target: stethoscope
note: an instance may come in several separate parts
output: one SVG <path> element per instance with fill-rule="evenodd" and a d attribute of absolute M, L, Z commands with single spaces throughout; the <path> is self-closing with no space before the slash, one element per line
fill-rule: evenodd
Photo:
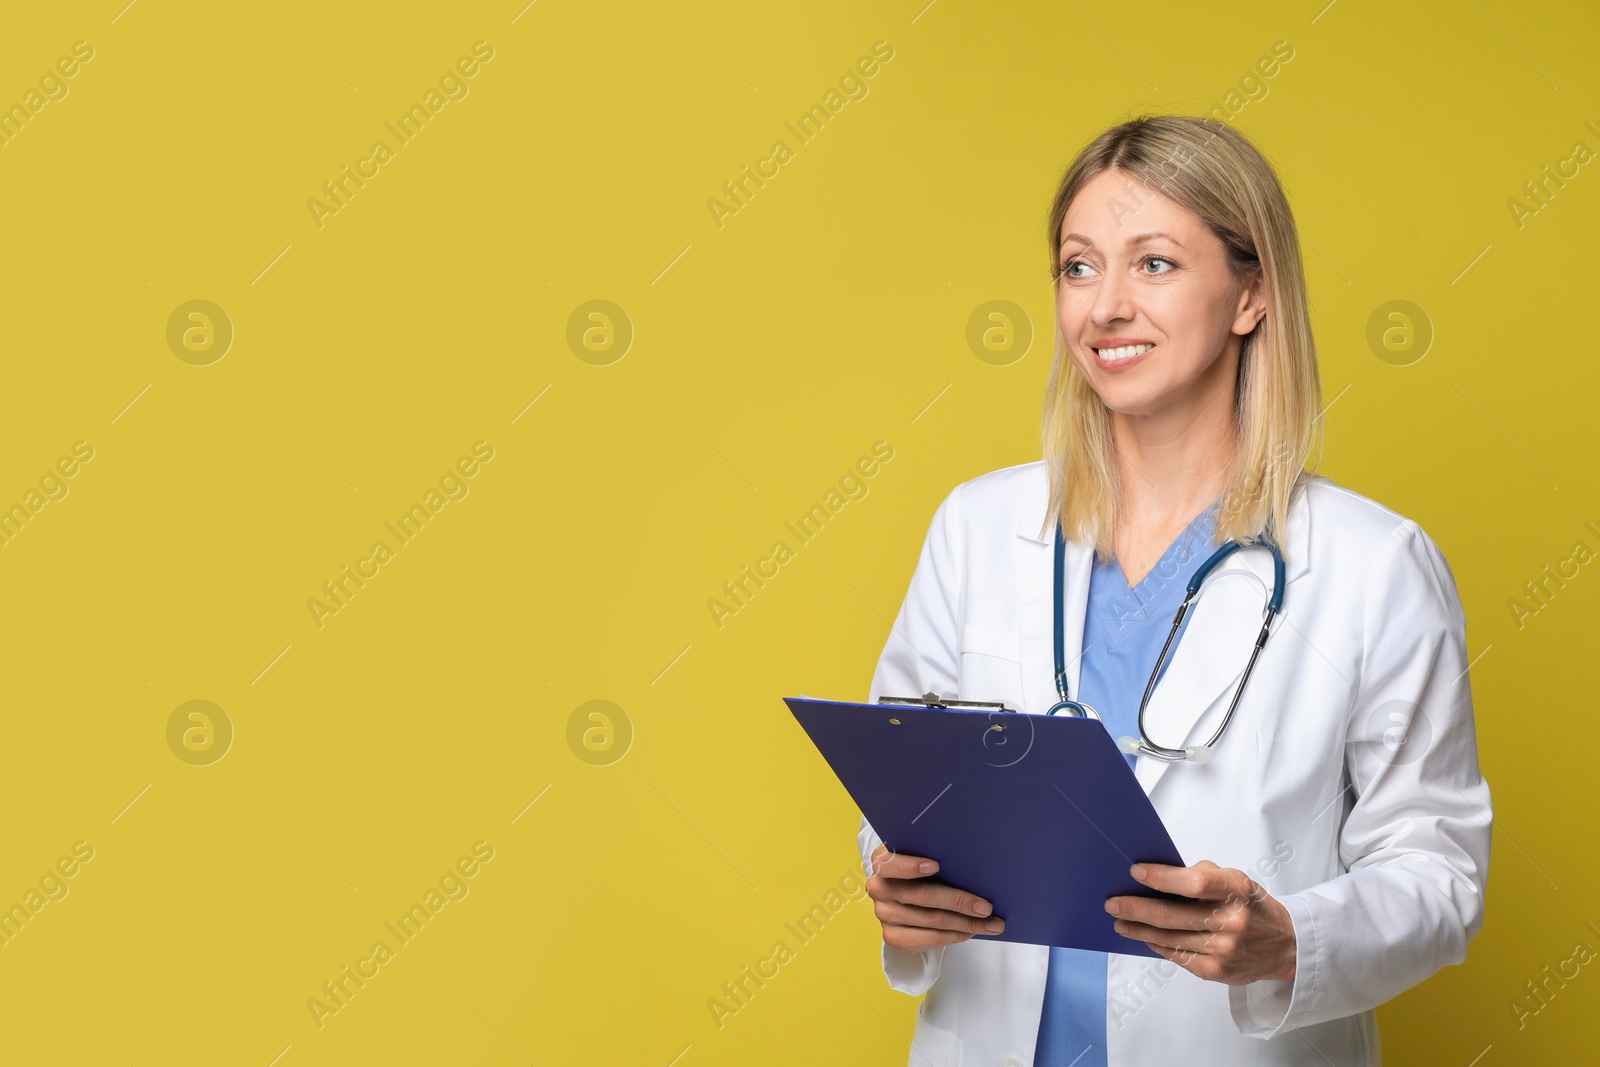
<path fill-rule="evenodd" d="M 1250 543 L 1252 547 L 1265 547 L 1271 552 L 1274 562 L 1274 587 L 1265 609 L 1264 621 L 1241 679 L 1226 713 L 1211 738 L 1203 745 L 1171 750 L 1150 740 L 1144 729 L 1145 710 L 1180 626 L 1206 577 L 1232 553 L 1246 546 L 1231 538 L 1219 547 L 1197 570 L 1188 583 L 1185 596 L 1176 613 L 1171 628 L 1142 697 L 1137 718 L 1139 737 L 1122 736 L 1117 745 L 1125 753 L 1147 755 L 1166 762 L 1191 761 L 1197 763 L 1209 762 L 1213 750 L 1234 714 L 1259 654 L 1270 634 L 1270 624 L 1282 606 L 1285 582 L 1285 564 L 1278 546 L 1270 540 Z M 1063 710 L 1076 717 L 1101 718 L 1093 708 L 1068 696 L 1065 659 L 1063 578 L 1065 546 L 1061 525 L 1058 519 L 1055 538 L 1054 563 L 1054 620 L 1055 684 L 1061 699 L 1047 711 L 1048 716 Z"/>

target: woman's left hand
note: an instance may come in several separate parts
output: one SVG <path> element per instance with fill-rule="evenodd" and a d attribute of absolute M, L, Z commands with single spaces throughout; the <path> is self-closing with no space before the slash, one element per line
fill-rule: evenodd
<path fill-rule="evenodd" d="M 1188 867 L 1154 864 L 1135 864 L 1130 872 L 1137 881 L 1156 890 L 1196 899 L 1175 901 L 1136 896 L 1115 896 L 1107 899 L 1106 910 L 1117 918 L 1113 928 L 1125 937 L 1146 942 L 1154 951 L 1203 979 L 1237 986 L 1260 980 L 1294 980 L 1296 969 L 1296 939 L 1289 911 L 1241 870 L 1221 868 L 1207 859 Z"/>

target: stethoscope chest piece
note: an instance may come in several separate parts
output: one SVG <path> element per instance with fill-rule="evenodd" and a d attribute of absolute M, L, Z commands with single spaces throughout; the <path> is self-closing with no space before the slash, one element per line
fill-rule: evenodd
<path fill-rule="evenodd" d="M 1064 713 L 1070 717 L 1100 720 L 1099 714 L 1089 705 L 1076 701 L 1064 699 L 1059 701 L 1048 709 L 1046 715 L 1053 716 L 1059 713 Z"/>

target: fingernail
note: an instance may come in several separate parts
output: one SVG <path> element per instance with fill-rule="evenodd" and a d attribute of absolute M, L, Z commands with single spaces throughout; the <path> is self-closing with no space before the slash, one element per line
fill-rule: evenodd
<path fill-rule="evenodd" d="M 1106 901 L 1105 910 L 1112 915 L 1120 915 L 1120 904 L 1114 899 Z"/>
<path fill-rule="evenodd" d="M 1141 880 L 1146 876 L 1146 865 L 1142 864 L 1134 864 L 1131 868 L 1131 873 L 1134 878 Z"/>
<path fill-rule="evenodd" d="M 938 865 L 935 861 L 925 860 L 920 864 L 919 869 L 921 873 L 926 874 L 934 873 L 938 869 Z"/>
<path fill-rule="evenodd" d="M 986 916 L 992 913 L 992 905 L 986 901 L 979 900 L 975 903 L 974 908 L 975 913 L 979 916 Z"/>
<path fill-rule="evenodd" d="M 1002 920 L 994 919 L 985 924 L 986 931 L 990 933 L 998 933 L 1003 932 L 1004 924 Z"/>

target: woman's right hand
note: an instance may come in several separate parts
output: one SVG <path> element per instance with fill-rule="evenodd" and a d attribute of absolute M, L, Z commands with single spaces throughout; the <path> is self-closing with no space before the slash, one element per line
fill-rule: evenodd
<path fill-rule="evenodd" d="M 881 843 L 871 856 L 875 873 L 866 882 L 866 890 L 874 902 L 874 913 L 882 925 L 884 942 L 894 948 L 914 953 L 967 940 L 975 933 L 992 934 L 1003 932 L 1004 921 L 991 915 L 990 903 L 966 891 L 924 880 L 939 870 L 937 862 L 925 857 L 895 854 Z"/>

